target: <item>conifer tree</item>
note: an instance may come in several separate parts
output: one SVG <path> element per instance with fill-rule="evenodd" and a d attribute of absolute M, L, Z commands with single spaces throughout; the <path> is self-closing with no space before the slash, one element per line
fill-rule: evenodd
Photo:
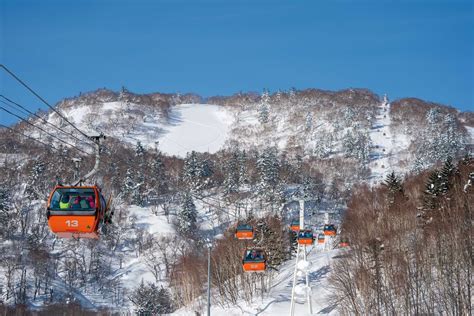
<path fill-rule="evenodd" d="M 196 230 L 197 212 L 196 207 L 193 201 L 192 195 L 190 193 L 186 193 L 183 198 L 182 204 L 177 217 L 177 228 L 179 232 L 188 236 L 192 236 Z"/>
<path fill-rule="evenodd" d="M 384 182 L 384 185 L 388 187 L 389 193 L 389 204 L 393 204 L 395 200 L 397 194 L 403 194 L 403 187 L 400 179 L 396 176 L 394 171 L 393 171 L 389 174 L 388 174 Z"/>

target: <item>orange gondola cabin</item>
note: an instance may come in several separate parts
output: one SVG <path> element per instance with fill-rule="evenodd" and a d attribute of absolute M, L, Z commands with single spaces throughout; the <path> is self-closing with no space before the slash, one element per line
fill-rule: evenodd
<path fill-rule="evenodd" d="M 295 232 L 299 232 L 300 230 L 300 224 L 298 219 L 293 219 L 290 224 L 290 230 L 291 230 Z"/>
<path fill-rule="evenodd" d="M 252 249 L 247 249 L 244 254 L 243 261 L 242 259 L 243 268 L 244 272 L 263 272 L 265 271 L 267 267 L 266 262 L 267 264 L 266 255 L 263 249 L 254 248 Z"/>
<path fill-rule="evenodd" d="M 335 226 L 331 224 L 326 224 L 324 227 L 323 232 L 325 236 L 336 236 L 337 232 L 337 230 Z"/>
<path fill-rule="evenodd" d="M 341 238 L 340 241 L 339 246 L 342 248 L 348 247 L 349 246 L 349 242 L 348 238 Z"/>
<path fill-rule="evenodd" d="M 318 244 L 324 244 L 325 240 L 325 235 L 323 233 L 319 233 L 318 236 Z"/>
<path fill-rule="evenodd" d="M 62 238 L 98 238 L 98 233 L 99 227 L 104 221 L 104 217 L 106 209 L 106 202 L 100 191 L 99 186 L 63 186 L 57 185 L 48 198 L 47 211 L 48 225 L 53 233 Z"/>
<path fill-rule="evenodd" d="M 236 229 L 235 233 L 235 237 L 240 240 L 250 240 L 254 238 L 254 231 L 252 226 L 248 224 L 239 224 Z"/>
<path fill-rule="evenodd" d="M 312 245 L 314 240 L 314 238 L 312 230 L 308 229 L 307 230 L 301 231 L 298 234 L 298 239 L 297 237 L 298 243 L 298 244 L 303 245 Z"/>

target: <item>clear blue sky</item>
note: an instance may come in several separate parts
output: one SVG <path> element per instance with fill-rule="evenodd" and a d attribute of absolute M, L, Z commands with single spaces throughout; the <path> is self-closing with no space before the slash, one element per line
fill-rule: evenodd
<path fill-rule="evenodd" d="M 474 34 L 473 1 L 434 0 L 418 1 L 358 1 L 316 0 L 260 1 L 256 0 L 228 1 L 170 0 L 166 1 L 82 0 L 69 1 L 57 0 L 0 0 L 0 60 L 52 103 L 69 96 L 103 87 L 118 90 L 122 85 L 134 92 L 194 92 L 204 96 L 227 95 L 240 91 L 259 91 L 263 89 L 316 88 L 336 90 L 351 87 L 367 88 L 379 94 L 387 93 L 391 99 L 411 96 L 442 103 L 464 110 L 474 110 L 473 44 Z M 0 89 L 2 93 L 35 109 L 41 107 L 39 103 L 2 72 L 0 76 Z M 13 123 L 13 119 L 0 111 L 0 123 Z"/>

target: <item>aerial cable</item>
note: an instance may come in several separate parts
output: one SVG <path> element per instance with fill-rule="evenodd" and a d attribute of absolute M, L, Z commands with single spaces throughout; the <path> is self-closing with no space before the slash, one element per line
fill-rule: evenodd
<path fill-rule="evenodd" d="M 92 141 L 91 137 L 86 134 L 77 127 L 72 123 L 58 111 L 45 100 L 37 93 L 18 77 L 12 72 L 4 65 L 0 63 L 0 67 L 2 68 L 17 81 L 27 89 L 40 100 L 46 105 L 63 119 L 81 134 L 88 139 Z"/>
<path fill-rule="evenodd" d="M 82 142 L 82 140 L 81 140 L 72 134 L 56 126 L 38 115 L 30 111 L 26 108 L 20 104 L 0 94 L 0 97 L 4 99 L 22 109 L 28 113 L 36 117 L 41 120 L 45 123 L 68 135 L 72 137 L 76 140 L 80 142 Z M 11 105 L 5 102 L 0 100 L 3 104 L 8 104 L 11 108 Z M 93 145 L 89 143 L 84 143 L 89 146 L 94 147 Z"/>
<path fill-rule="evenodd" d="M 13 113 L 1 106 L 0 105 L 0 109 L 16 117 L 30 125 L 42 131 L 48 135 L 58 140 L 63 143 L 68 145 L 74 148 L 80 152 L 83 153 L 90 154 L 73 145 L 61 139 L 50 133 L 49 133 L 40 127 L 33 124 L 28 121 L 20 116 Z"/>
<path fill-rule="evenodd" d="M 14 109 L 15 111 L 22 112 L 20 113 L 28 116 L 29 114 L 23 110 L 19 109 L 11 104 L 8 103 L 1 100 L 0 101 L 0 102 L 12 109 Z"/>
<path fill-rule="evenodd" d="M 203 203 L 207 205 L 215 208 L 232 217 L 236 218 L 238 217 L 234 214 L 231 214 L 231 213 L 225 210 L 221 207 L 214 204 L 208 202 L 204 200 L 205 199 L 198 196 L 199 195 L 193 194 L 191 193 L 192 196 L 198 200 L 199 200 Z"/>
<path fill-rule="evenodd" d="M 15 130 L 15 129 L 9 127 L 2 124 L 0 124 L 0 128 L 1 127 L 5 128 L 15 133 L 23 136 L 41 144 L 44 146 L 49 148 L 55 151 L 59 150 L 58 149 L 37 139 L 28 135 L 27 135 Z"/>

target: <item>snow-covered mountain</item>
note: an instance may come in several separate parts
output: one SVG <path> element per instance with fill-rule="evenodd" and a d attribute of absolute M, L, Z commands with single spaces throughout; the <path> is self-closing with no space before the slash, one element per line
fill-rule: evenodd
<path fill-rule="evenodd" d="M 206 238 L 218 240 L 241 217 L 263 218 L 271 214 L 280 215 L 284 228 L 298 210 L 294 202 L 304 197 L 308 203 L 309 225 L 318 231 L 325 222 L 325 213 L 329 214 L 337 225 L 353 186 L 364 182 L 376 185 L 392 170 L 401 175 L 422 170 L 452 155 L 458 156 L 472 149 L 474 142 L 474 118 L 472 113 L 461 113 L 451 108 L 414 99 L 388 100 L 363 89 L 350 89 L 336 92 L 312 90 L 256 94 L 250 93 L 204 99 L 195 95 L 157 94 L 137 95 L 124 90 L 120 93 L 102 89 L 57 103 L 56 111 L 88 135 L 103 133 L 108 138 L 99 175 L 95 180 L 115 195 L 114 223 L 108 236 L 97 242 L 55 239 L 48 231 L 44 214 L 45 197 L 56 177 L 72 177 L 71 152 L 56 151 L 53 156 L 42 147 L 30 149 L 21 138 L 12 138 L 8 131 L 0 131 L 12 139 L 0 147 L 2 175 L 0 189 L 8 199 L 0 197 L 7 215 L 0 218 L 8 223 L 9 216 L 14 216 L 16 224 L 5 225 L 1 248 L 5 250 L 0 270 L 0 293 L 6 304 L 16 304 L 16 299 L 23 297 L 30 308 L 39 309 L 53 302 L 78 302 L 82 307 L 91 309 L 108 308 L 114 311 L 127 312 L 134 309 L 130 297 L 143 281 L 169 288 L 170 284 L 169 266 L 175 266 L 188 255 L 190 246 L 199 251 L 200 243 L 186 245 L 188 240 L 178 231 L 183 201 L 190 197 L 196 212 L 195 224 L 201 241 Z M 238 298 L 234 307 L 224 304 L 221 293 L 214 289 L 212 313 L 216 315 L 279 315 L 288 313 L 294 263 L 294 259 L 280 263 L 278 272 L 273 272 L 265 295 L 250 301 Z M 337 314 L 337 307 L 330 302 L 328 280 L 333 262 L 343 255 L 341 250 L 324 250 L 315 245 L 307 258 L 312 264 L 309 270 L 313 295 L 313 311 L 319 314 Z M 44 119 L 30 118 L 30 123 L 41 127 L 83 150 L 86 162 L 92 165 L 92 149 L 73 127 L 55 112 L 39 113 Z M 46 133 L 21 122 L 14 129 L 59 149 L 62 144 Z M 179 308 L 175 314 L 188 315 L 204 311 L 203 295 L 188 294 L 188 304 Z M 270 157 L 280 170 L 282 181 L 276 185 L 265 187 L 266 159 Z M 32 249 L 42 250 L 41 268 L 31 260 Z M 186 178 L 186 172 L 195 167 L 201 168 L 198 175 L 193 169 L 191 176 L 205 178 L 195 182 Z M 298 303 L 295 315 L 305 315 L 306 307 Z M 206 167 L 215 169 L 212 177 L 205 174 Z M 202 252 L 196 255 L 189 260 L 202 260 Z M 233 192 L 230 180 L 239 182 Z M 26 298 L 20 295 L 25 288 L 29 289 Z M 135 193 L 142 196 L 140 202 L 135 202 Z M 24 270 L 35 275 L 30 277 L 23 276 Z M 160 181 L 170 187 L 161 188 Z M 192 150 L 201 154 L 193 156 Z M 46 276 L 44 283 L 38 280 Z M 247 168 L 245 176 L 240 173 Z"/>
<path fill-rule="evenodd" d="M 337 159 L 371 169 L 370 182 L 378 182 L 391 170 L 402 174 L 416 169 L 425 168 L 434 162 L 429 151 L 423 156 L 416 150 L 421 146 L 439 148 L 439 144 L 430 140 L 437 138 L 459 137 L 460 143 L 447 149 L 446 155 L 452 155 L 465 146 L 473 147 L 473 113 L 461 113 L 451 108 L 415 99 L 404 99 L 395 101 L 393 107 L 386 97 L 381 98 L 367 90 L 351 89 L 337 92 L 314 90 L 279 92 L 272 95 L 265 92 L 260 96 L 253 94 L 240 94 L 229 97 L 216 97 L 205 100 L 195 95 L 166 95 L 162 94 L 136 95 L 125 90 L 120 93 L 102 90 L 65 100 L 58 104 L 57 109 L 69 120 L 89 134 L 104 134 L 134 147 L 138 141 L 146 148 L 158 149 L 166 155 L 184 157 L 191 151 L 214 153 L 233 148 L 260 150 L 273 145 L 290 156 L 298 156 L 325 161 Z M 430 111 L 434 113 L 433 130 L 441 131 L 449 128 L 442 125 L 448 115 L 454 117 L 451 128 L 456 135 L 422 133 L 429 128 L 428 116 Z M 54 112 L 50 112 L 45 116 L 48 122 L 73 132 L 75 131 Z M 33 136 L 39 136 L 48 142 L 52 139 L 27 126 Z M 44 124 L 39 119 L 34 124 Z"/>

